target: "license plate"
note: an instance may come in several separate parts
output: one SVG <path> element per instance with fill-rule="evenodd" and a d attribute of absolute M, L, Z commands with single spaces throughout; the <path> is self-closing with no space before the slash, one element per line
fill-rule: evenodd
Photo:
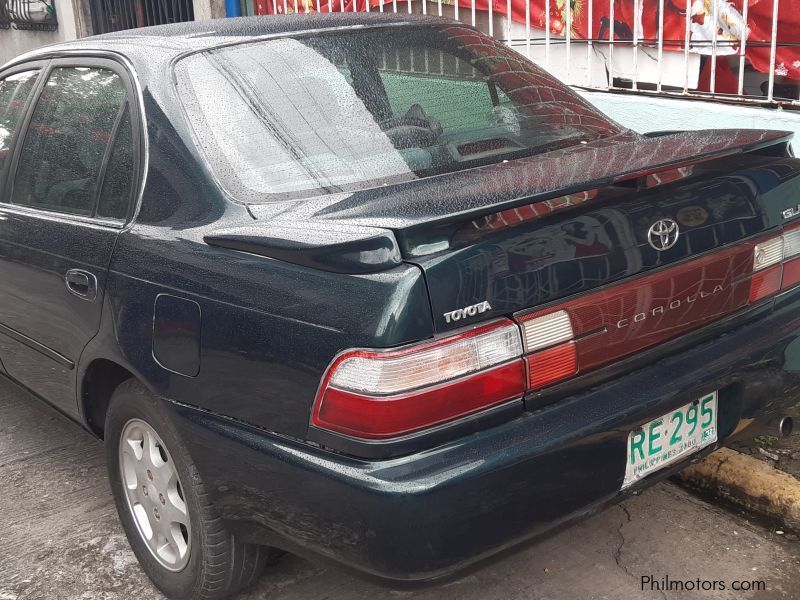
<path fill-rule="evenodd" d="M 645 424 L 638 430 L 631 432 L 628 437 L 626 471 L 622 488 L 624 489 L 640 479 L 668 465 L 717 441 L 717 393 L 716 391 Z"/>

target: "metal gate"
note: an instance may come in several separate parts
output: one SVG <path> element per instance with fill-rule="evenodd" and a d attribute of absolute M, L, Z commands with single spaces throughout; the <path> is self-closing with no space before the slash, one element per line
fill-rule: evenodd
<path fill-rule="evenodd" d="M 193 0 L 89 0 L 93 33 L 98 34 L 148 26 L 190 21 L 194 20 Z"/>
<path fill-rule="evenodd" d="M 800 0 L 241 0 L 246 6 L 245 14 L 276 14 L 322 12 L 402 12 L 444 15 L 473 25 L 523 53 L 567 83 L 581 87 L 676 96 L 709 98 L 744 103 L 800 107 Z"/>

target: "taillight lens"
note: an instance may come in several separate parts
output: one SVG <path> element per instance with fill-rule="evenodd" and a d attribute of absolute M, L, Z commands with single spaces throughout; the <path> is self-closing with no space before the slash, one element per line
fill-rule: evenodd
<path fill-rule="evenodd" d="M 526 342 L 524 349 L 519 326 L 506 320 L 449 337 L 393 350 L 353 350 L 340 355 L 329 368 L 316 399 L 312 412 L 312 424 L 320 428 L 363 439 L 395 438 L 461 418 L 523 396 L 527 390 L 540 388 L 572 376 L 577 372 L 577 357 L 571 320 L 566 311 L 555 311 L 520 321 Z"/>
<path fill-rule="evenodd" d="M 784 260 L 782 278 L 781 289 L 787 289 L 800 284 L 800 224 L 785 230 L 783 235 L 784 243 Z"/>
<path fill-rule="evenodd" d="M 578 369 L 577 350 L 574 340 L 536 353 L 527 357 L 529 377 L 529 388 L 534 389 L 539 389 L 575 375 Z"/>
<path fill-rule="evenodd" d="M 574 337 L 571 320 L 567 312 L 562 309 L 548 314 L 521 319 L 520 323 L 523 329 L 526 352 L 531 352 L 570 340 Z"/>
<path fill-rule="evenodd" d="M 502 325 L 480 328 L 464 334 L 441 340 L 412 346 L 399 350 L 384 352 L 354 350 L 341 358 L 330 376 L 329 385 L 341 389 L 378 395 L 390 395 L 436 384 L 482 370 L 521 356 L 521 342 L 518 329 L 511 322 Z"/>
<path fill-rule="evenodd" d="M 784 254 L 784 240 L 782 235 L 757 244 L 754 248 L 753 271 L 756 272 L 774 265 L 778 264 L 783 260 Z"/>
<path fill-rule="evenodd" d="M 518 327 L 509 320 L 496 323 L 443 339 L 387 351 L 355 350 L 344 353 L 334 360 L 325 377 L 312 412 L 312 425 L 347 435 L 367 439 L 382 439 L 400 436 L 460 418 L 522 396 L 526 389 L 526 367 L 522 358 L 522 343 Z"/>
<path fill-rule="evenodd" d="M 519 322 L 523 331 L 528 368 L 529 380 L 529 388 L 534 390 L 553 384 L 576 374 L 578 369 L 577 353 L 574 341 L 574 332 L 569 314 L 564 310 L 557 310 L 545 314 L 537 313 L 520 317 Z"/>
<path fill-rule="evenodd" d="M 800 224 L 785 229 L 781 235 L 759 243 L 754 247 L 753 274 L 751 281 L 750 298 L 751 303 L 758 301 L 773 295 L 780 291 L 785 290 L 800 284 Z"/>
<path fill-rule="evenodd" d="M 784 257 L 787 258 L 800 255 L 800 225 L 795 225 L 785 230 L 783 236 Z"/>
<path fill-rule="evenodd" d="M 758 272 L 754 274 L 751 280 L 749 302 L 753 303 L 773 295 L 781 289 L 782 271 L 782 266 L 779 264 Z"/>

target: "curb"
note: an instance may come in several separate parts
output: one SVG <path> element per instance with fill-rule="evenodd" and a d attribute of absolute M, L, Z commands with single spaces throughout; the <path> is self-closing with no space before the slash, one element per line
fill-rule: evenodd
<path fill-rule="evenodd" d="M 715 495 L 758 514 L 781 523 L 786 528 L 795 531 L 800 531 L 800 480 L 762 461 L 727 448 L 721 448 L 698 463 L 689 466 L 677 475 L 678 479 L 690 487 Z"/>

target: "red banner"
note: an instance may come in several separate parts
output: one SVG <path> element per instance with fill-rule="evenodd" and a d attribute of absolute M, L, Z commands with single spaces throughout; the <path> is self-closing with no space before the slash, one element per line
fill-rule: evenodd
<path fill-rule="evenodd" d="M 717 56 L 740 52 L 740 41 L 746 32 L 745 56 L 757 71 L 769 73 L 770 45 L 774 2 L 781 0 L 664 0 L 663 30 L 666 50 L 682 50 L 686 32 L 686 10 L 690 10 L 689 35 L 691 52 L 711 55 L 711 42 L 715 28 L 718 43 Z M 626 0 L 613 2 L 613 37 L 617 40 L 631 40 L 636 30 L 640 40 L 657 41 L 659 26 L 659 0 Z M 800 42 L 800 0 L 783 0 L 779 5 L 776 39 L 778 44 L 775 65 L 775 76 L 800 79 L 800 47 L 781 47 L 782 43 Z M 398 13 L 408 11 L 409 0 L 346 0 L 255 0 L 268 14 L 290 12 L 342 12 L 365 11 L 367 1 L 371 10 L 379 10 L 382 3 L 385 11 L 393 11 L 396 3 Z M 571 0 L 572 38 L 609 39 L 611 35 L 610 0 Z M 554 35 L 564 36 L 567 20 L 565 0 L 551 0 L 549 22 L 545 12 L 545 0 L 530 0 L 530 22 L 533 27 L 543 29 L 548 26 Z M 511 18 L 518 23 L 526 23 L 526 0 L 511 0 Z M 504 0 L 493 0 L 492 9 L 496 15 L 507 15 L 507 5 Z M 463 15 L 472 9 L 472 0 L 458 0 Z M 476 10 L 488 11 L 490 0 L 475 0 Z M 592 21 L 590 30 L 588 19 L 588 2 L 592 2 Z M 748 2 L 747 28 L 743 19 L 744 2 Z M 436 2 L 428 1 L 429 12 L 435 12 Z M 719 75 L 725 78 L 725 66 L 721 66 Z M 453 0 L 447 0 L 442 4 L 454 4 Z"/>

